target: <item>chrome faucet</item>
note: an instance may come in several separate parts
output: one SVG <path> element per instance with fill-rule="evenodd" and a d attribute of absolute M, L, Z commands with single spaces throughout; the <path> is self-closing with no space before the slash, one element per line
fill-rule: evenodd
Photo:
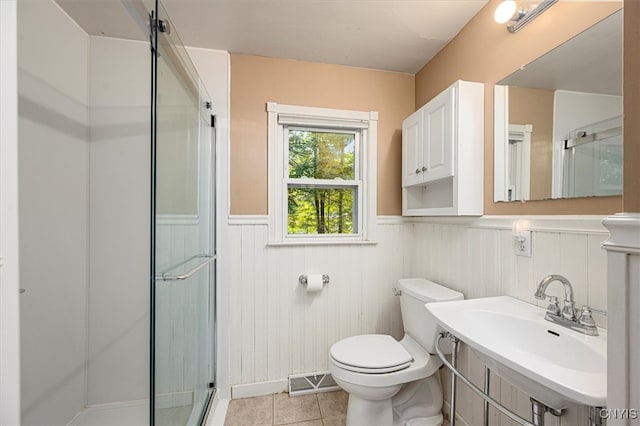
<path fill-rule="evenodd" d="M 583 306 L 579 318 L 576 317 L 575 303 L 573 293 L 573 289 L 569 281 L 563 276 L 555 274 L 544 277 L 538 285 L 537 289 L 534 295 L 536 299 L 543 300 L 549 298 L 550 303 L 547 308 L 545 319 L 549 321 L 572 329 L 581 333 L 594 336 L 598 335 L 597 328 L 591 314 L 591 308 L 586 305 Z M 559 309 L 557 297 L 547 295 L 545 292 L 548 286 L 554 281 L 558 281 L 563 285 L 565 296 L 564 304 L 562 310 Z"/>
<path fill-rule="evenodd" d="M 568 320 L 574 321 L 576 319 L 575 310 L 575 303 L 573 293 L 573 289 L 569 281 L 564 277 L 560 275 L 548 275 L 539 283 L 535 295 L 536 299 L 543 300 L 548 297 L 545 292 L 549 284 L 555 281 L 557 281 L 563 284 L 565 295 L 564 305 L 562 311 L 562 317 Z M 553 303 L 553 298 L 550 299 Z"/>

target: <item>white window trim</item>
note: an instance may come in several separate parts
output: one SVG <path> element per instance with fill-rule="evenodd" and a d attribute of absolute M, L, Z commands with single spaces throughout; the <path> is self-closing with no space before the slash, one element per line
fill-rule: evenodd
<path fill-rule="evenodd" d="M 288 105 L 268 102 L 266 106 L 268 117 L 268 166 L 269 210 L 268 214 L 269 230 L 269 245 L 307 245 L 330 244 L 375 244 L 376 211 L 377 205 L 377 129 L 378 113 L 374 111 L 357 111 Z M 357 235 L 288 236 L 286 232 L 287 215 L 285 209 L 285 199 L 287 179 L 284 178 L 285 164 L 284 145 L 284 124 L 295 126 L 316 126 L 363 130 L 360 145 L 361 166 L 360 175 L 363 185 L 358 194 L 362 199 L 362 210 L 358 213 L 361 221 Z"/>

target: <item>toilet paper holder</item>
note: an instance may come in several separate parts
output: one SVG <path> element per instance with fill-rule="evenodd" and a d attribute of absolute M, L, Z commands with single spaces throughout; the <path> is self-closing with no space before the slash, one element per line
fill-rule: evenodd
<path fill-rule="evenodd" d="M 299 276 L 299 283 L 303 285 L 307 285 L 308 281 L 307 279 L 307 275 L 303 275 L 305 274 Z M 330 280 L 329 275 L 323 273 L 322 278 L 323 285 L 325 285 L 329 284 Z"/>

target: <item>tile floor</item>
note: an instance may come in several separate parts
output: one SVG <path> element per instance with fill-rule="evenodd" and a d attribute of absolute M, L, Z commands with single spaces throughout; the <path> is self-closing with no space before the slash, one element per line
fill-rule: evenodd
<path fill-rule="evenodd" d="M 270 426 L 274 425 L 305 426 L 345 426 L 348 396 L 345 391 L 337 391 L 307 395 L 290 397 L 287 393 L 235 400 L 230 401 L 225 421 L 225 426 Z"/>

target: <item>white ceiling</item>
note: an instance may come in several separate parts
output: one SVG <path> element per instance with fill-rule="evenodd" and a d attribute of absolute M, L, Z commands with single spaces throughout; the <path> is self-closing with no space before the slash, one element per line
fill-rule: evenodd
<path fill-rule="evenodd" d="M 477 12 L 486 4 L 486 0 L 217 0 L 165 0 L 163 2 L 175 29 L 186 46 L 225 50 L 229 52 L 345 65 L 410 73 L 415 73 L 452 39 Z M 145 40 L 146 36 L 134 22 L 123 6 L 131 0 L 57 0 L 63 9 L 89 34 Z"/>

